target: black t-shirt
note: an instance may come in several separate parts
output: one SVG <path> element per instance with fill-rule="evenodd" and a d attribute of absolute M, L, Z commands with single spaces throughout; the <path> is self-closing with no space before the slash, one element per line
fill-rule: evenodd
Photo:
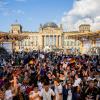
<path fill-rule="evenodd" d="M 87 88 L 85 92 L 85 97 L 91 97 L 91 99 L 96 100 L 96 97 L 99 93 L 99 89 L 96 87 L 92 88 Z"/>

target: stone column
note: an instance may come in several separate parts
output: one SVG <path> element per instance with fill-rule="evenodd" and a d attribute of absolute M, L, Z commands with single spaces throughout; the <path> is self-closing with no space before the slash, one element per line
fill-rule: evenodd
<path fill-rule="evenodd" d="M 53 38 L 53 44 L 55 48 L 56 45 L 56 35 L 54 35 Z"/>
<path fill-rule="evenodd" d="M 49 34 L 47 37 L 47 46 L 49 46 Z"/>
<path fill-rule="evenodd" d="M 47 36 L 45 34 L 45 45 L 46 47 L 47 37 L 46 39 Z"/>
<path fill-rule="evenodd" d="M 95 47 L 96 45 L 96 40 L 92 40 L 92 47 Z"/>
<path fill-rule="evenodd" d="M 61 34 L 59 37 L 59 47 L 61 48 L 62 47 L 61 42 Z"/>
<path fill-rule="evenodd" d="M 51 48 L 52 45 L 52 43 L 51 39 L 52 41 L 52 36 L 50 34 L 49 38 L 50 40 L 50 44 L 49 42 Z"/>
<path fill-rule="evenodd" d="M 84 43 L 85 42 L 81 41 L 80 50 L 80 51 L 83 55 L 84 51 Z"/>
<path fill-rule="evenodd" d="M 45 46 L 45 34 L 43 37 L 44 43 L 44 48 Z"/>
<path fill-rule="evenodd" d="M 49 40 L 48 45 L 50 48 L 50 35 L 48 35 L 48 42 Z"/>
<path fill-rule="evenodd" d="M 54 35 L 51 37 L 53 38 L 52 47 L 54 47 Z"/>
<path fill-rule="evenodd" d="M 65 41 L 64 36 L 63 34 L 61 39 L 62 45 L 62 49 L 64 46 L 64 39 Z"/>
<path fill-rule="evenodd" d="M 44 36 L 42 36 L 42 49 L 44 46 Z"/>
<path fill-rule="evenodd" d="M 56 46 L 58 49 L 58 35 L 56 35 Z"/>
<path fill-rule="evenodd" d="M 48 43 L 47 38 L 47 34 L 45 37 L 45 44 L 47 47 L 47 41 Z"/>

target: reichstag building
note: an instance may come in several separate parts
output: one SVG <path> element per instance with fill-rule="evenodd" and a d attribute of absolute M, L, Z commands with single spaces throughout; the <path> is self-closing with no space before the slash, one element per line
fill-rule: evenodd
<path fill-rule="evenodd" d="M 77 39 L 73 39 L 68 37 L 68 35 L 78 34 L 81 35 L 83 33 L 87 33 L 91 31 L 90 29 L 90 25 L 88 24 L 84 24 L 80 25 L 78 30 L 80 31 L 64 32 L 62 26 L 63 25 L 59 25 L 59 27 L 56 23 L 50 22 L 43 25 L 40 25 L 38 32 L 36 32 L 24 31 L 21 25 L 19 24 L 12 24 L 11 27 L 10 33 L 13 34 L 21 34 L 29 36 L 21 41 L 16 41 L 13 45 L 14 52 L 15 51 L 24 51 L 41 50 L 62 50 L 66 51 L 67 49 L 67 53 L 70 49 L 71 52 L 76 51 L 74 52 L 78 51 L 78 52 L 82 51 L 82 44 L 83 46 L 82 42 Z M 87 48 L 91 48 L 88 46 L 91 44 L 88 44 Z M 97 46 L 100 43 L 96 43 Z"/>

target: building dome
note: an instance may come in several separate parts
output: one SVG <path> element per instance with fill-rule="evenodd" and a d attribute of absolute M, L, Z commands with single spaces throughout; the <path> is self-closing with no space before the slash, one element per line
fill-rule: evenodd
<path fill-rule="evenodd" d="M 53 22 L 50 22 L 45 24 L 44 23 L 43 28 L 51 27 L 52 28 L 58 28 L 58 25 Z"/>

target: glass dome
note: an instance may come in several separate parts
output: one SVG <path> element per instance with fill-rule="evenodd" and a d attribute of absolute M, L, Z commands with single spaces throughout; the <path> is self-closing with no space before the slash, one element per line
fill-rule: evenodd
<path fill-rule="evenodd" d="M 58 25 L 53 22 L 50 22 L 45 24 L 44 23 L 43 28 L 51 27 L 52 28 L 58 28 Z"/>

